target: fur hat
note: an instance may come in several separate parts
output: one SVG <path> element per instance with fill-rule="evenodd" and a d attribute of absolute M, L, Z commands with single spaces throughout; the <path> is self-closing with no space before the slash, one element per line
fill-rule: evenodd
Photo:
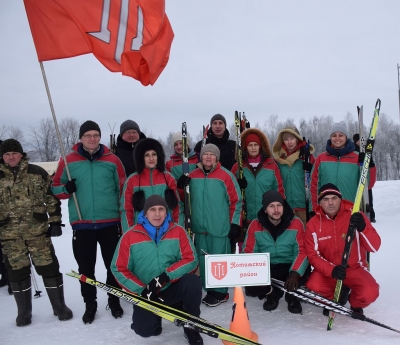
<path fill-rule="evenodd" d="M 249 128 L 242 132 L 241 137 L 241 141 L 242 143 L 246 143 L 246 145 L 242 145 L 242 152 L 247 152 L 247 141 L 248 141 L 247 137 L 255 135 L 259 138 L 261 148 L 260 149 L 261 153 L 265 154 L 267 157 L 271 157 L 271 151 L 269 141 L 266 136 L 261 130 L 254 128 Z M 251 139 L 250 142 L 252 141 Z"/>
<path fill-rule="evenodd" d="M 168 206 L 164 198 L 159 195 L 150 195 L 146 200 L 144 204 L 144 209 L 143 207 L 144 214 L 146 214 L 149 208 L 153 207 L 154 206 L 161 206 L 165 207 L 166 210 L 168 210 Z"/>
<path fill-rule="evenodd" d="M 214 121 L 217 120 L 222 120 L 224 123 L 226 128 L 227 125 L 226 120 L 224 116 L 220 114 L 216 114 L 211 118 L 210 123 L 210 127 Z"/>
<path fill-rule="evenodd" d="M 87 121 L 85 121 L 80 127 L 79 134 L 79 138 L 82 138 L 85 133 L 92 130 L 98 131 L 101 137 L 101 131 L 99 126 L 96 122 L 89 120 Z"/>
<path fill-rule="evenodd" d="M 166 171 L 165 170 L 165 153 L 161 144 L 157 140 L 150 138 L 144 138 L 146 139 L 139 140 L 135 146 L 133 153 L 134 160 L 136 168 L 138 173 L 140 173 L 144 170 L 145 166 L 144 159 L 144 155 L 146 151 L 153 150 L 157 153 L 157 164 L 156 168 L 162 172 Z"/>
<path fill-rule="evenodd" d="M 332 195 L 332 194 L 337 196 L 341 199 L 342 199 L 342 195 L 337 186 L 331 183 L 327 183 L 320 187 L 318 197 L 318 202 L 319 202 L 327 195 Z"/>
<path fill-rule="evenodd" d="M 129 120 L 125 120 L 120 126 L 120 135 L 122 136 L 126 131 L 131 129 L 136 130 L 139 134 L 140 136 L 140 129 L 138 125 L 135 121 Z"/>
<path fill-rule="evenodd" d="M 333 123 L 330 130 L 330 137 L 331 137 L 333 133 L 337 132 L 341 132 L 341 133 L 345 134 L 346 138 L 348 138 L 348 134 L 347 127 L 346 123 L 343 121 L 341 121 L 337 123 Z"/>
<path fill-rule="evenodd" d="M 216 145 L 212 144 L 206 144 L 201 148 L 200 155 L 200 160 L 204 153 L 209 152 L 213 153 L 216 157 L 217 159 L 217 163 L 220 159 L 220 151 L 218 147 Z"/>
<path fill-rule="evenodd" d="M 278 202 L 282 204 L 282 206 L 284 205 L 284 201 L 283 197 L 276 191 L 274 190 L 270 190 L 266 192 L 265 192 L 262 197 L 262 203 L 264 211 L 272 202 Z"/>
<path fill-rule="evenodd" d="M 18 152 L 24 155 L 24 154 L 21 143 L 20 142 L 14 139 L 7 139 L 2 142 L 0 146 L 0 158 L 2 158 L 5 153 L 10 152 Z"/>

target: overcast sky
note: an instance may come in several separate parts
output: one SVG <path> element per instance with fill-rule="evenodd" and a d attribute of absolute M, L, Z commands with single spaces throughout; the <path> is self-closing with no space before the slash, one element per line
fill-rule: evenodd
<path fill-rule="evenodd" d="M 235 110 L 244 111 L 251 123 L 263 123 L 272 113 L 284 118 L 309 118 L 315 115 L 331 115 L 341 121 L 348 111 L 356 115 L 356 105 L 364 105 L 364 120 L 370 122 L 377 97 L 382 100 L 381 110 L 398 123 L 399 119 L 397 65 L 400 61 L 400 0 L 375 1 L 361 0 L 336 1 L 288 0 L 264 1 L 210 0 L 195 1 L 181 0 L 166 0 L 166 10 L 175 34 L 169 62 L 154 86 L 145 87 L 134 79 L 110 72 L 90 54 L 74 58 L 44 62 L 57 117 L 75 117 L 81 122 L 90 119 L 98 122 L 103 132 L 103 138 L 107 140 L 109 132 L 108 124 L 115 125 L 118 133 L 120 123 L 127 119 L 135 120 L 147 134 L 151 131 L 154 136 L 166 137 L 169 131 L 180 131 L 182 121 L 187 121 L 189 133 L 194 137 L 215 113 L 222 113 L 232 124 Z M 30 126 L 34 126 L 42 118 L 51 116 L 42 76 L 22 0 L 0 0 L 0 104 L 1 124 L 19 126 L 28 134 Z"/>

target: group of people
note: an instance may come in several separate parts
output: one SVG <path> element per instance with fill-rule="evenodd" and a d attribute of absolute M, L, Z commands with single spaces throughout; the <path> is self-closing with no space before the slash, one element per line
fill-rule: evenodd
<path fill-rule="evenodd" d="M 80 126 L 79 139 L 65 159 L 61 158 L 53 179 L 40 167 L 30 164 L 19 142 L 13 139 L 5 140 L 0 146 L 0 241 L 2 245 L 3 259 L 18 309 L 17 327 L 31 323 L 32 314 L 30 273 L 31 263 L 43 278 L 55 315 L 61 320 L 72 319 L 72 311 L 65 305 L 62 278 L 51 238 L 62 234 L 60 199 L 68 199 L 69 218 L 72 229 L 72 247 L 79 273 L 94 279 L 98 242 L 107 272 L 107 284 L 124 289 L 148 299 L 176 307 L 196 316 L 200 316 L 200 303 L 214 308 L 229 299 L 228 288 L 205 288 L 204 254 L 230 254 L 238 242 L 243 253 L 269 252 L 271 277 L 284 281 L 286 290 L 290 292 L 303 285 L 328 298 L 333 298 L 336 279 L 343 280 L 351 307 L 359 313 L 377 298 L 379 286 L 367 269 L 366 253 L 379 250 L 380 238 L 369 219 L 361 212 L 351 213 L 360 174 L 359 156 L 343 122 L 333 124 L 325 152 L 315 158 L 313 145 L 307 146 L 296 127 L 281 129 L 272 148 L 266 135 L 258 129 L 248 128 L 241 133 L 242 151 L 237 150 L 236 141 L 230 140 L 225 117 L 219 113 L 211 118 L 206 140 L 199 141 L 188 154 L 189 174 L 182 174 L 183 150 L 181 132 L 172 135 L 174 153 L 167 162 L 162 145 L 157 140 L 144 136 L 136 122 L 129 120 L 122 122 L 114 154 L 101 142 L 101 129 L 95 121 L 86 121 Z M 134 306 L 131 329 L 143 337 L 156 336 L 162 333 L 161 319 L 148 311 Z M 265 300 L 262 308 L 268 311 L 276 309 L 284 292 L 266 286 L 248 286 L 245 294 Z M 86 307 L 82 321 L 88 325 L 94 321 L 98 306 L 95 287 L 81 282 L 81 293 Z M 347 268 L 340 265 L 345 237 L 350 221 L 358 229 Z M 190 193 L 191 238 L 184 228 L 184 194 L 188 185 Z M 115 318 L 122 317 L 123 311 L 118 298 L 109 294 L 108 307 Z M 285 294 L 289 312 L 302 313 L 301 302 L 291 294 Z M 191 344 L 203 344 L 202 337 L 195 330 L 184 328 L 184 335 Z M 311 197 L 308 210 L 306 184 L 309 188 Z M 238 153 L 242 156 L 242 167 L 237 163 Z M 343 293 L 341 303 L 347 303 L 347 295 Z M 247 216 L 243 221 L 243 208 Z M 206 293 L 202 299 L 202 287 Z"/>

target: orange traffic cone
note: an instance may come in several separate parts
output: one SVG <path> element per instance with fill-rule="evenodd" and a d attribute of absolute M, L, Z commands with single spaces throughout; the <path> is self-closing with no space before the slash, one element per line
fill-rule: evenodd
<path fill-rule="evenodd" d="M 230 325 L 230 331 L 242 336 L 250 339 L 257 342 L 258 340 L 258 335 L 254 332 L 251 329 L 248 313 L 242 287 L 235 287 L 234 290 L 232 319 Z M 223 340 L 222 342 L 226 345 L 234 345 L 233 343 Z"/>

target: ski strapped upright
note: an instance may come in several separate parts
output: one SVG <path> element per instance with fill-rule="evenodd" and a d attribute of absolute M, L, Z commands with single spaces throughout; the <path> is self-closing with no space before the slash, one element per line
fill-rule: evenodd
<path fill-rule="evenodd" d="M 186 122 L 182 122 L 182 146 L 183 150 L 182 157 L 182 173 L 187 176 L 189 175 L 189 163 L 188 158 L 189 152 L 188 145 L 187 127 Z M 190 188 L 188 184 L 184 188 L 184 202 L 185 224 L 185 228 L 192 240 L 194 239 L 194 235 L 191 228 L 191 216 L 190 193 Z"/>
<path fill-rule="evenodd" d="M 359 182 L 353 207 L 352 214 L 359 211 L 362 197 L 364 189 L 368 182 L 368 172 L 374 146 L 378 123 L 381 103 L 379 98 L 376 103 L 369 136 L 365 150 L 365 155 Z M 346 235 L 344 248 L 342 258 L 341 265 L 345 267 L 347 266 L 348 259 L 350 255 L 351 247 L 354 238 L 356 227 L 350 222 L 348 230 Z M 342 280 L 337 280 L 334 295 L 334 302 L 338 302 L 342 286 Z M 331 330 L 334 322 L 335 312 L 330 310 L 328 319 L 327 330 Z"/>
<path fill-rule="evenodd" d="M 238 166 L 238 175 L 239 179 L 243 179 L 243 163 L 242 156 L 241 135 L 241 124 L 242 122 L 241 115 L 242 114 L 237 111 L 235 111 L 235 126 L 237 142 L 237 153 L 236 151 Z M 243 228 L 246 227 L 247 218 L 247 214 L 245 196 L 245 189 L 241 189 L 242 198 L 243 202 L 242 213 L 242 224 Z"/>
<path fill-rule="evenodd" d="M 207 141 L 208 135 L 209 125 L 205 126 L 203 124 L 203 133 L 202 146 L 201 144 L 202 148 L 206 143 L 206 139 Z"/>
<path fill-rule="evenodd" d="M 260 344 L 247 338 L 232 332 L 218 325 L 201 318 L 192 315 L 157 302 L 151 301 L 138 295 L 122 290 L 87 277 L 74 271 L 65 274 L 83 282 L 89 284 L 106 291 L 108 293 L 118 297 L 134 305 L 149 311 L 179 326 L 192 329 L 214 338 L 218 338 L 238 345 L 260 345 Z"/>
<path fill-rule="evenodd" d="M 113 126 L 112 129 L 110 124 L 108 124 L 110 129 L 111 134 L 110 135 L 110 143 L 109 148 L 111 152 L 115 154 L 116 152 L 116 141 L 114 132 L 115 126 L 115 122 Z"/>
<path fill-rule="evenodd" d="M 305 187 L 306 207 L 306 221 L 308 221 L 311 217 L 309 209 L 309 205 L 311 197 L 310 188 L 310 172 L 305 170 L 304 172 L 305 174 Z M 304 149 L 304 162 L 309 164 L 310 160 L 310 140 L 306 141 L 306 137 L 303 137 L 303 141 L 305 142 Z"/>
<path fill-rule="evenodd" d="M 400 330 L 395 329 L 391 327 L 374 320 L 356 312 L 338 303 L 328 299 L 304 287 L 300 287 L 293 291 L 287 291 L 284 287 L 284 282 L 280 281 L 276 279 L 272 278 L 272 286 L 278 288 L 301 299 L 306 302 L 326 309 L 335 311 L 337 313 L 354 318 L 355 319 L 368 322 L 395 332 L 400 334 Z"/>

